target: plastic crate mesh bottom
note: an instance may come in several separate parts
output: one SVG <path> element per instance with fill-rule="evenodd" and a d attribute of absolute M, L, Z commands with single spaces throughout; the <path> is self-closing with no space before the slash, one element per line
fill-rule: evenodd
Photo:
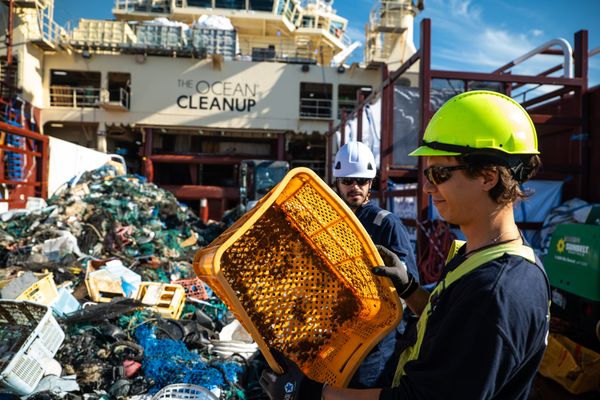
<path fill-rule="evenodd" d="M 364 318 L 377 313 L 377 303 L 360 301 L 375 297 L 379 302 L 379 291 L 372 278 L 366 279 L 364 270 L 368 270 L 362 255 L 362 248 L 357 240 L 344 249 L 324 231 L 318 221 L 311 221 L 306 209 L 301 203 L 295 201 L 284 205 L 285 211 L 272 206 L 257 223 L 225 251 L 221 260 L 222 271 L 251 319 L 269 346 L 282 350 L 300 364 L 310 364 L 314 368 L 320 352 L 326 351 L 333 355 L 343 342 L 347 342 L 350 338 L 344 331 L 354 336 L 369 337 L 373 332 L 391 323 L 385 319 L 376 324 Z M 315 244 L 334 260 L 340 263 L 336 268 L 330 268 L 325 260 L 320 258 L 298 230 L 292 226 L 300 219 L 303 227 L 319 225 L 313 232 Z M 322 204 L 312 204 L 312 209 L 322 211 L 323 217 L 336 216 L 335 211 L 328 212 Z M 341 274 L 351 285 L 345 286 L 334 274 Z M 357 268 L 358 263 L 365 268 Z M 345 322 L 345 329 L 340 329 Z"/>
<path fill-rule="evenodd" d="M 36 360 L 25 355 L 19 358 L 18 362 L 13 371 L 13 374 L 32 388 L 36 386 L 40 379 L 44 375 L 44 371 L 40 363 Z"/>

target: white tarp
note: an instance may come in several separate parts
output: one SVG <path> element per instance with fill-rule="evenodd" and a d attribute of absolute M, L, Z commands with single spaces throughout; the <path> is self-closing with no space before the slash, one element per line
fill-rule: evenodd
<path fill-rule="evenodd" d="M 193 22 L 192 28 L 203 28 L 223 30 L 235 30 L 231 22 L 228 18 L 223 16 L 209 15 L 203 15 Z"/>
<path fill-rule="evenodd" d="M 376 164 L 380 165 L 380 149 L 381 137 L 380 133 L 381 125 L 381 98 L 378 98 L 372 103 L 365 106 L 363 110 L 362 129 L 362 142 L 368 146 L 374 154 Z M 345 129 L 345 143 L 352 141 L 356 141 L 358 137 L 357 124 L 357 120 L 355 117 L 354 119 L 347 121 Z M 337 144 L 337 148 L 339 149 L 341 141 L 341 132 L 336 132 Z"/>
<path fill-rule="evenodd" d="M 49 164 L 48 191 L 49 197 L 61 186 L 74 177 L 86 171 L 98 168 L 111 160 L 111 155 L 81 146 L 53 137 L 49 137 Z"/>
<path fill-rule="evenodd" d="M 186 24 L 182 22 L 176 21 L 172 21 L 167 18 L 163 17 L 159 17 L 149 21 L 144 21 L 143 24 L 146 25 L 157 25 L 162 26 L 181 27 L 184 32 L 190 29 L 190 27 Z"/>
<path fill-rule="evenodd" d="M 407 155 L 418 146 L 419 130 L 420 96 L 418 88 L 395 85 L 394 90 L 393 148 L 393 165 L 416 166 L 416 158 Z M 374 154 L 377 165 L 380 165 L 381 121 L 381 97 L 366 107 L 363 111 L 362 142 L 368 145 Z M 437 110 L 444 102 L 457 93 L 453 90 L 432 88 L 430 104 L 433 110 Z M 345 143 L 357 140 L 357 120 L 355 118 L 346 122 L 345 133 Z M 339 148 L 341 133 L 337 131 L 337 147 Z"/>

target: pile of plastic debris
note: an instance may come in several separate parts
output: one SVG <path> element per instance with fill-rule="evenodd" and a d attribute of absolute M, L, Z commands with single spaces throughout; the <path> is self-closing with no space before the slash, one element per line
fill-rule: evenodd
<path fill-rule="evenodd" d="M 130 266 L 159 264 L 166 273 L 185 275 L 189 267 L 189 261 L 197 249 L 208 244 L 228 226 L 226 222 L 205 224 L 186 207 L 178 203 L 172 194 L 138 176 L 117 176 L 114 167 L 106 166 L 84 174 L 76 185 L 61 192 L 48 200 L 48 206 L 33 212 L 13 211 L 2 214 L 0 225 L 0 265 L 11 266 L 25 266 L 31 270 L 47 268 L 50 263 L 64 265 L 85 257 L 97 259 L 117 257 Z M 223 219 L 236 220 L 228 215 Z"/>
<path fill-rule="evenodd" d="M 25 310 L 23 315 L 32 316 L 27 307 L 46 307 L 49 315 L 44 319 L 26 318 L 22 322 L 8 312 L 0 313 L 0 396 L 33 399 L 151 399 L 171 398 L 178 389 L 189 394 L 191 390 L 207 399 L 266 399 L 258 383 L 258 377 L 265 364 L 251 338 L 240 333 L 243 329 L 224 305 L 193 273 L 191 261 L 197 250 L 211 242 L 241 215 L 238 209 L 231 210 L 220 222 L 204 223 L 170 193 L 138 176 L 119 176 L 113 167 L 106 166 L 81 175 L 77 182 L 48 200 L 47 205 L 36 210 L 9 211 L 0 216 L 0 308 L 15 305 Z M 55 320 L 54 351 L 48 353 L 37 341 L 49 317 Z"/>

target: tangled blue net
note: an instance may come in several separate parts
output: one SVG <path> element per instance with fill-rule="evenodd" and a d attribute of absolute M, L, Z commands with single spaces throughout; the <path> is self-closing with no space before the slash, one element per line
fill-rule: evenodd
<path fill-rule="evenodd" d="M 157 339 L 154 328 L 143 325 L 136 329 L 135 334 L 137 341 L 144 349 L 144 356 L 142 365 L 145 375 L 153 380 L 155 384 L 150 391 L 151 395 L 169 384 L 183 383 L 199 385 L 208 389 L 220 388 L 227 391 L 231 389 L 231 383 L 236 382 L 238 374 L 242 371 L 242 367 L 236 363 L 218 360 L 214 360 L 209 363 L 201 359 L 200 355 L 190 352 L 183 342 L 170 339 Z"/>

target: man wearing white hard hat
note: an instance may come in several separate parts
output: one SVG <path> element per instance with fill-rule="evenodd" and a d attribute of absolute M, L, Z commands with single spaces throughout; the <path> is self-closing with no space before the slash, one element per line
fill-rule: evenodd
<path fill-rule="evenodd" d="M 418 280 L 418 272 L 413 251 L 407 231 L 399 217 L 388 211 L 381 208 L 369 201 L 371 188 L 376 174 L 376 165 L 374 157 L 371 151 L 364 143 L 352 141 L 346 144 L 339 149 L 335 157 L 333 172 L 335 179 L 335 189 L 339 195 L 355 214 L 375 244 L 387 248 L 397 255 L 406 265 L 409 272 Z M 397 328 L 380 341 L 378 345 L 373 349 L 361 364 L 348 387 L 361 388 L 386 386 L 390 384 L 393 378 L 393 369 L 398 360 L 394 358 L 396 348 L 406 329 L 407 316 Z"/>

